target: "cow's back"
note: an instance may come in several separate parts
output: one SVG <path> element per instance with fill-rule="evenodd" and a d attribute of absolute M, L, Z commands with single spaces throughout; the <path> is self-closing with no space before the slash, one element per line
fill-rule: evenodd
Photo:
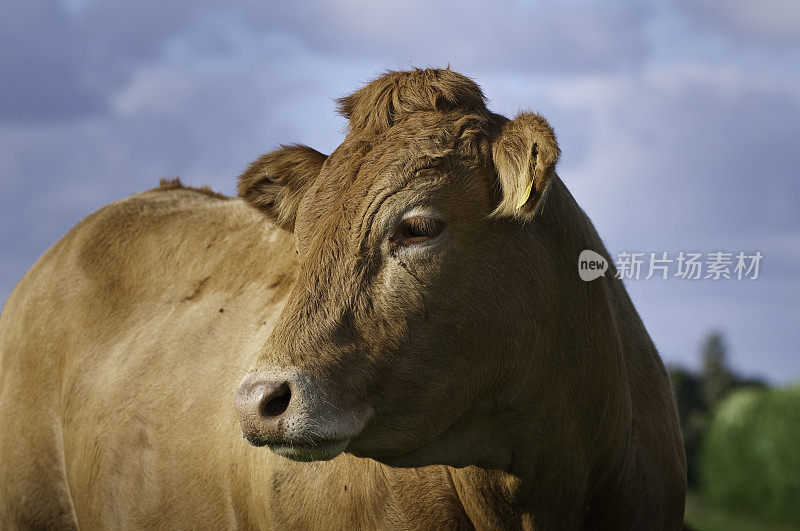
<path fill-rule="evenodd" d="M 254 480 L 249 469 L 232 465 L 246 459 L 266 460 L 266 452 L 224 441 L 239 441 L 240 433 L 231 400 L 239 381 L 267 334 L 294 279 L 295 264 L 291 235 L 274 228 L 240 201 L 184 188 L 150 191 L 110 205 L 82 221 L 44 255 L 16 287 L 0 315 L 0 528 L 70 526 L 77 520 L 84 526 L 122 527 L 201 522 L 211 528 L 234 524 L 237 512 L 259 513 L 264 508 L 235 508 L 248 499 L 233 490 L 247 488 Z"/>

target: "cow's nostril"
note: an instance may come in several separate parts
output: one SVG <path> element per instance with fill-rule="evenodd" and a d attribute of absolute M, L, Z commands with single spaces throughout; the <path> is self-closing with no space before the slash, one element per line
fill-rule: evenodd
<path fill-rule="evenodd" d="M 291 390 L 287 382 L 285 382 L 267 396 L 262 397 L 259 408 L 261 416 L 265 418 L 276 417 L 285 412 L 291 399 Z"/>

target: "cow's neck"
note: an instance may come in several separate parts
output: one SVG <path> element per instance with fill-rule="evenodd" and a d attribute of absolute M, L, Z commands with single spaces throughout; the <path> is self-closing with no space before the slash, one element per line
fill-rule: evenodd
<path fill-rule="evenodd" d="M 513 429 L 499 435 L 497 453 L 511 455 L 505 470 L 492 470 L 475 467 L 449 469 L 455 488 L 469 518 L 479 528 L 502 527 L 513 521 L 523 528 L 554 529 L 579 528 L 594 511 L 600 520 L 616 519 L 613 495 L 623 478 L 625 458 L 630 448 L 630 416 L 624 370 L 617 366 L 597 367 L 588 364 L 563 373 L 563 378 L 555 375 L 550 396 L 542 400 L 539 396 L 517 409 Z M 557 346 L 553 345 L 551 349 L 564 348 L 564 356 L 583 355 L 599 355 L 596 347 L 579 343 L 581 337 L 599 337 L 580 333 L 569 334 L 567 330 Z M 568 382 L 582 372 L 595 374 L 577 388 Z"/>
<path fill-rule="evenodd" d="M 546 215 L 556 216 L 566 235 L 558 244 L 558 252 L 553 254 L 564 262 L 554 264 L 555 270 L 564 272 L 557 299 L 545 323 L 541 311 L 533 316 L 548 336 L 530 338 L 531 377 L 508 383 L 507 395 L 520 397 L 515 405 L 514 428 L 498 435 L 498 451 L 512 456 L 504 471 L 489 471 L 475 468 L 453 469 L 454 483 L 470 518 L 489 525 L 512 520 L 524 525 L 533 521 L 538 529 L 577 528 L 588 520 L 613 521 L 620 501 L 613 499 L 626 473 L 626 458 L 631 452 L 632 409 L 625 357 L 616 319 L 617 314 L 605 279 L 586 284 L 577 275 L 577 257 L 583 249 L 593 249 L 608 256 L 593 226 L 557 177 L 545 208 Z M 549 375 L 545 381 L 538 377 L 542 374 Z"/>

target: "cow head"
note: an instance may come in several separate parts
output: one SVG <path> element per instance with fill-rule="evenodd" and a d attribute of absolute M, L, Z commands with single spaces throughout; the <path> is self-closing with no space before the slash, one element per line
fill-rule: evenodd
<path fill-rule="evenodd" d="M 480 88 L 469 79 L 447 69 L 389 73 L 340 101 L 341 112 L 349 119 L 348 135 L 329 157 L 305 146 L 286 146 L 253 162 L 240 178 L 239 195 L 282 228 L 294 234 L 299 267 L 297 279 L 273 331 L 241 385 L 235 401 L 246 440 L 296 460 L 330 459 L 343 451 L 406 467 L 433 463 L 508 467 L 519 417 L 544 408 L 529 399 L 538 392 L 550 405 L 570 369 L 547 348 L 561 308 L 558 277 L 560 225 L 545 215 L 559 152 L 552 129 L 540 115 L 524 112 L 511 121 L 487 110 Z"/>

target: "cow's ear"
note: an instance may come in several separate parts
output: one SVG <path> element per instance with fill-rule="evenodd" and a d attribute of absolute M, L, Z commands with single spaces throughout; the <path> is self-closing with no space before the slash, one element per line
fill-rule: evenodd
<path fill-rule="evenodd" d="M 309 147 L 302 145 L 290 145 L 264 155 L 253 162 L 239 178 L 238 195 L 251 205 L 262 212 L 272 221 L 285 230 L 293 231 L 297 209 L 301 199 L 318 175 L 327 156 Z"/>
<path fill-rule="evenodd" d="M 552 178 L 560 153 L 553 129 L 541 115 L 533 113 L 519 113 L 516 118 L 505 123 L 492 143 L 492 154 L 495 170 L 502 192 L 502 198 L 493 215 L 526 218 L 533 215 L 545 189 Z"/>

